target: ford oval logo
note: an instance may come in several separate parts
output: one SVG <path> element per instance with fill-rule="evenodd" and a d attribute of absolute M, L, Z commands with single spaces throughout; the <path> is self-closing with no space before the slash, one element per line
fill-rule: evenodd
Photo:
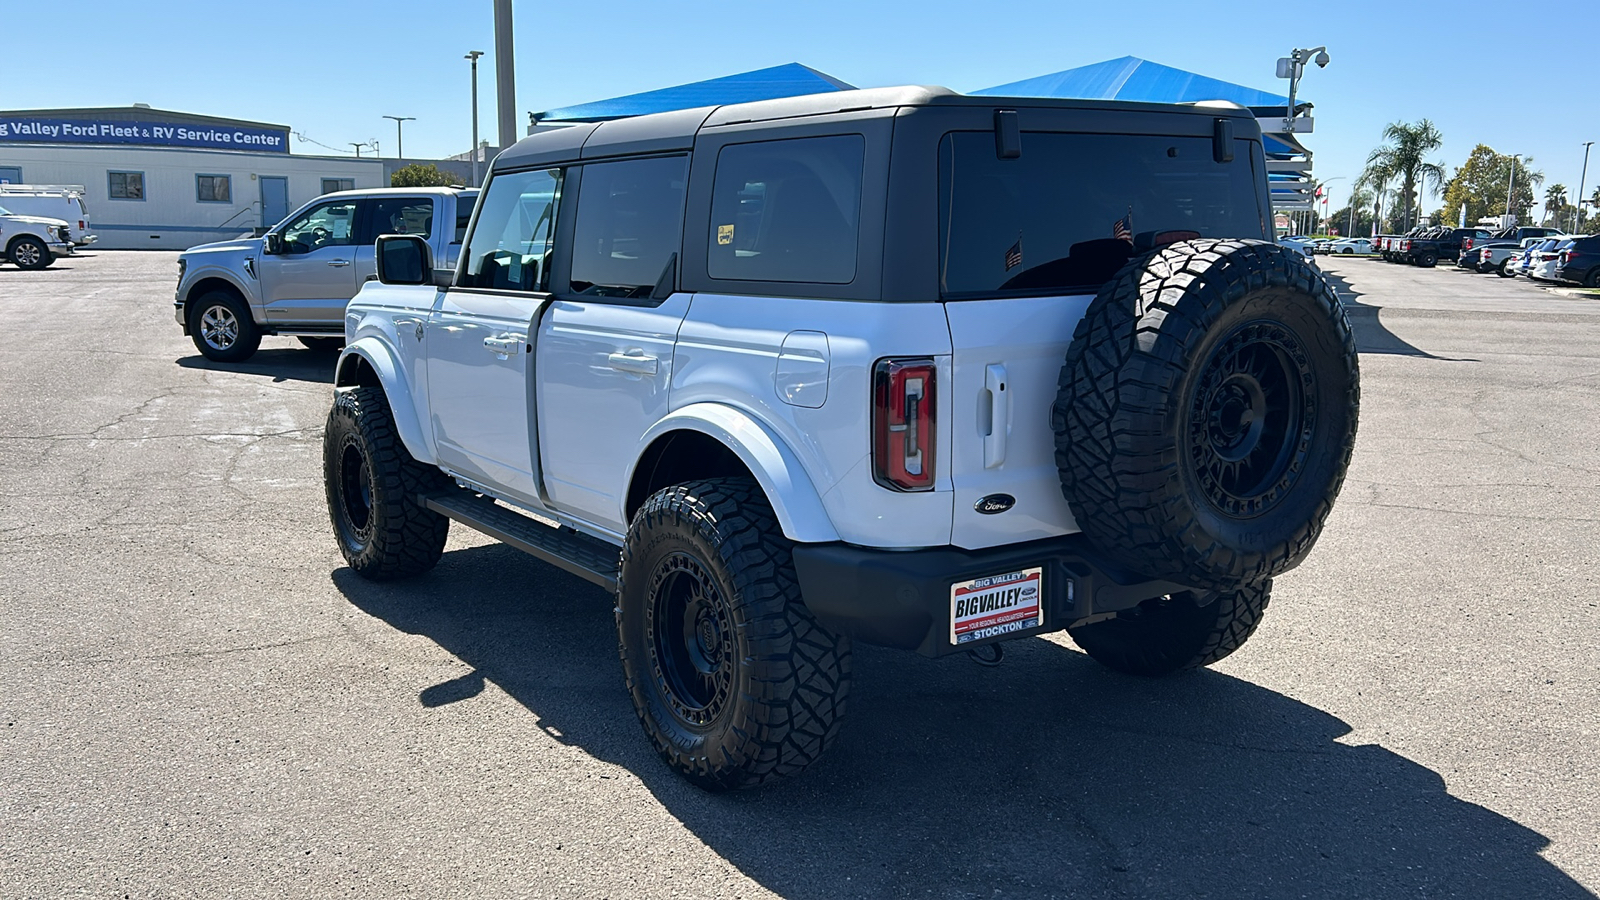
<path fill-rule="evenodd" d="M 992 515 L 1002 513 L 1012 508 L 1017 501 L 1012 495 L 1001 493 L 984 496 L 976 502 L 974 508 L 976 512 L 986 515 Z"/>

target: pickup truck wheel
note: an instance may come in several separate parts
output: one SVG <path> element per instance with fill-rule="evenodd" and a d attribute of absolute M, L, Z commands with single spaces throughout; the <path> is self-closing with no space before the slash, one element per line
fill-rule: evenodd
<path fill-rule="evenodd" d="M 1107 560 L 1130 571 L 1199 588 L 1229 590 L 1295 567 L 1312 548 L 1344 479 L 1355 439 L 1359 397 L 1357 357 L 1347 318 L 1331 284 L 1295 254 L 1262 241 L 1195 239 L 1134 258 L 1100 291 L 1077 326 L 1061 372 L 1052 418 L 1060 482 L 1079 527 Z"/>
<path fill-rule="evenodd" d="M 651 496 L 632 520 L 622 552 L 617 611 L 619 650 L 630 695 L 645 732 L 665 762 L 695 785 L 714 792 L 745 788 L 800 773 L 820 757 L 840 730 L 850 685 L 851 644 L 818 624 L 803 603 L 787 541 L 761 489 L 749 478 L 699 480 L 666 488 Z"/>
<path fill-rule="evenodd" d="M 1515 272 L 1510 267 L 1510 259 L 1508 258 L 1501 262 L 1495 270 L 1500 277 L 1507 278 L 1511 278 L 1515 276 Z"/>
<path fill-rule="evenodd" d="M 21 269 L 38 270 L 48 267 L 54 259 L 48 246 L 41 240 L 30 235 L 22 235 L 13 240 L 8 247 L 7 254 L 10 260 Z"/>
<path fill-rule="evenodd" d="M 1436 254 L 1429 252 L 1424 252 L 1417 257 L 1415 262 L 1419 267 L 1428 268 L 1434 267 L 1437 263 L 1437 258 Z"/>
<path fill-rule="evenodd" d="M 1070 636 L 1087 654 L 1110 669 L 1131 675 L 1158 676 L 1213 664 L 1240 648 L 1255 631 L 1269 603 L 1271 579 L 1234 590 L 1215 593 L 1186 592 L 1149 600 L 1110 619 L 1067 630 Z"/>
<path fill-rule="evenodd" d="M 242 362 L 254 354 L 259 347 L 261 334 L 244 302 L 233 294 L 223 291 L 210 291 L 189 304 L 190 334 L 194 345 L 205 358 L 219 362 Z"/>
<path fill-rule="evenodd" d="M 1592 288 L 1600 288 L 1600 267 L 1596 267 L 1591 269 L 1587 277 L 1583 282 L 1585 287 Z"/>
<path fill-rule="evenodd" d="M 340 549 L 350 568 L 367 579 L 386 580 L 414 576 L 435 567 L 442 553 L 448 533 L 449 519 L 417 504 L 417 495 L 448 487 L 448 481 L 437 468 L 416 462 L 400 440 L 381 388 L 364 387 L 338 391 L 324 431 L 324 471 L 327 502 Z"/>
<path fill-rule="evenodd" d="M 308 349 L 319 353 L 332 353 L 337 352 L 344 347 L 344 339 L 340 337 L 326 337 L 300 336 L 296 339 Z"/>

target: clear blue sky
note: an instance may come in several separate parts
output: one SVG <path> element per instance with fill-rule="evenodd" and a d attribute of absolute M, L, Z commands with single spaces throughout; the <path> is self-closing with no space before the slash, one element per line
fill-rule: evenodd
<path fill-rule="evenodd" d="M 801 62 L 862 87 L 917 83 L 971 90 L 1128 55 L 1283 94 L 1287 84 L 1274 77 L 1274 61 L 1294 48 L 1327 44 L 1333 64 L 1309 71 L 1300 94 L 1316 104 L 1315 171 L 1332 183 L 1337 206 L 1387 121 L 1432 118 L 1447 138 L 1438 160 L 1456 167 L 1479 141 L 1507 153 L 1531 154 L 1548 179 L 1576 189 L 1584 140 L 1600 140 L 1600 104 L 1594 92 L 1600 67 L 1600 0 L 1559 0 L 1540 4 L 1536 14 L 1509 2 L 1230 2 L 1013 0 L 1009 2 L 722 2 L 515 2 L 518 122 L 526 113 L 784 63 Z M 276 1 L 268 4 L 78 0 L 60 26 L 9 33 L 0 70 L 0 107 L 122 106 L 138 101 L 162 108 L 284 124 L 332 147 L 377 137 L 386 156 L 394 151 L 394 124 L 381 115 L 406 115 L 407 156 L 443 156 L 471 145 L 467 50 L 488 51 L 480 63 L 481 132 L 496 138 L 491 0 Z M 1600 178 L 1599 151 L 1590 166 L 1590 190 Z M 294 152 L 328 152 L 295 140 Z"/>

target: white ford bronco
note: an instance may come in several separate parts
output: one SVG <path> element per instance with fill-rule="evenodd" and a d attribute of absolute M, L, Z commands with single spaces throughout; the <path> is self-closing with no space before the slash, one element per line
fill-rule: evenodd
<path fill-rule="evenodd" d="M 174 301 L 176 320 L 203 356 L 216 362 L 239 363 L 254 355 L 264 334 L 294 336 L 311 349 L 336 349 L 344 338 L 344 308 L 365 282 L 376 277 L 373 242 L 377 234 L 408 234 L 423 237 L 441 268 L 454 265 L 478 191 L 443 187 L 368 189 L 323 194 L 301 207 L 260 236 L 193 246 L 179 256 L 179 278 Z"/>
<path fill-rule="evenodd" d="M 439 286 L 427 242 L 410 235 L 376 237 L 377 278 L 349 303 L 324 451 L 327 498 L 339 545 L 352 570 L 373 580 L 418 575 L 437 563 L 454 519 L 613 591 L 624 678 L 646 732 L 668 765 L 707 790 L 747 787 L 803 771 L 837 736 L 848 700 L 853 641 L 996 662 L 1001 642 L 1064 629 L 1091 656 L 1118 671 L 1152 676 L 1214 662 L 1240 647 L 1261 620 L 1274 576 L 1299 564 L 1319 536 L 1351 457 L 1359 402 L 1356 352 L 1337 294 L 1303 258 L 1272 243 L 1262 136 L 1241 108 L 967 97 L 934 88 L 895 88 L 809 96 L 580 125 L 529 136 L 496 158 L 453 277 Z"/>

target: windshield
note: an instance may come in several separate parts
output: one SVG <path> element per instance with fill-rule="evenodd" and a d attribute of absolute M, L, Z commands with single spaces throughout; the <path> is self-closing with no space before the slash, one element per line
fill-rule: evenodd
<path fill-rule="evenodd" d="M 1016 291 L 1033 293 L 1099 288 L 1136 252 L 1167 243 L 1201 237 L 1265 238 L 1267 234 L 1253 163 L 1255 143 L 1239 139 L 1233 162 L 1215 163 L 1212 138 L 1025 132 L 1021 157 L 998 159 L 993 132 L 957 132 L 946 135 L 940 144 L 939 257 L 941 289 L 947 298 Z"/>

